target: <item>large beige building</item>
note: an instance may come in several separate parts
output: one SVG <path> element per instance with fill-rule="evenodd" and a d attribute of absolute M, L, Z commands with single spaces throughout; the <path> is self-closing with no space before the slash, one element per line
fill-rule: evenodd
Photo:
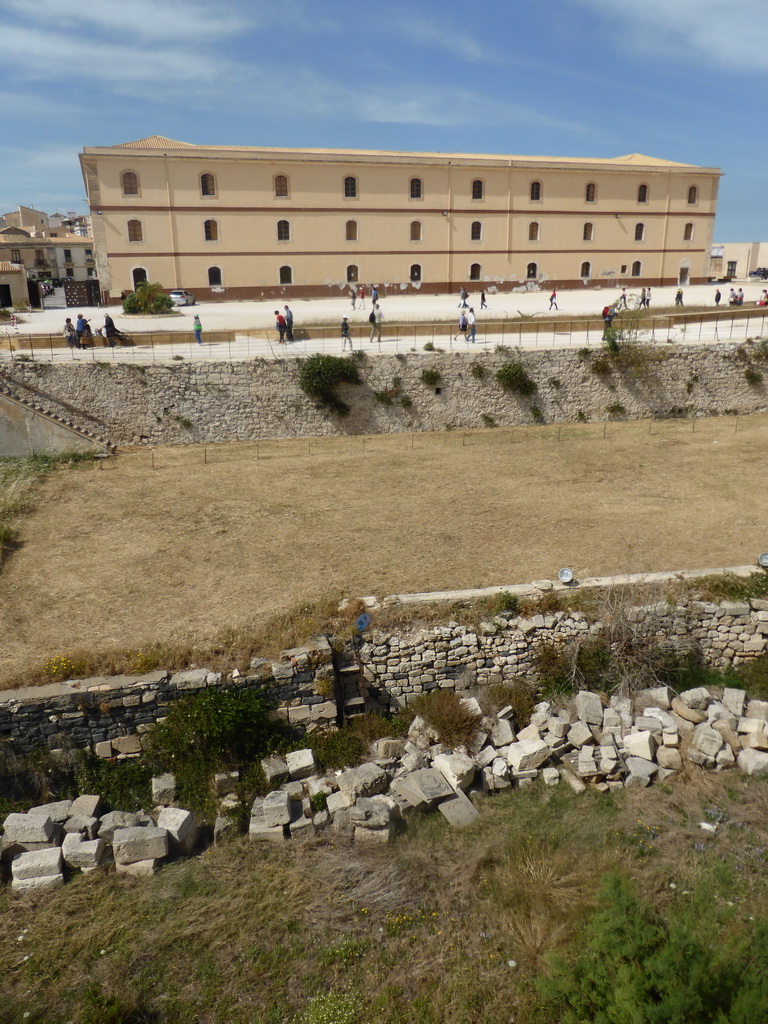
<path fill-rule="evenodd" d="M 469 154 L 199 146 L 155 136 L 115 146 L 85 148 L 80 158 L 90 204 L 99 280 L 113 299 L 144 278 L 194 291 L 199 299 L 336 294 L 354 284 L 377 284 L 380 289 L 454 291 L 461 287 L 499 289 L 621 283 L 661 285 L 707 281 L 720 171 L 633 154 L 610 159 L 552 158 Z"/>

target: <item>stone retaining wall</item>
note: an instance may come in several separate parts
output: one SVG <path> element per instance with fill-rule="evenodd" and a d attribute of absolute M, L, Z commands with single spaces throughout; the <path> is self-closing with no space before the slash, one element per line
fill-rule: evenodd
<path fill-rule="evenodd" d="M 163 719 L 171 702 L 210 685 L 261 689 L 291 723 L 311 730 L 336 722 L 330 645 L 322 636 L 303 647 L 283 652 L 279 662 L 255 659 L 245 676 L 233 671 L 227 678 L 203 668 L 176 673 L 157 671 L 135 676 L 80 680 L 0 693 L 0 741 L 6 739 L 19 754 L 42 746 L 54 750 L 72 748 L 91 749 L 101 756 L 134 757 L 141 751 L 141 736 L 155 722 Z M 601 631 L 602 623 L 591 623 L 579 612 L 558 612 L 526 619 L 504 614 L 482 623 L 476 632 L 457 623 L 399 632 L 372 631 L 358 653 L 369 694 L 381 704 L 395 710 L 419 694 L 440 687 L 463 692 L 533 674 L 533 653 L 542 644 L 564 642 Z M 696 648 L 713 667 L 741 664 L 765 652 L 768 633 L 768 601 L 712 603 L 694 602 L 675 608 L 662 604 L 630 609 L 626 617 L 644 634 L 668 641 L 684 650 Z"/>
<path fill-rule="evenodd" d="M 112 444 L 164 444 L 211 443 L 284 437 L 401 432 L 587 420 L 765 412 L 768 407 L 768 396 L 759 375 L 768 365 L 746 355 L 751 346 L 726 345 L 710 346 L 643 347 L 640 356 L 618 365 L 593 348 L 589 357 L 574 350 L 530 351 L 511 350 L 445 354 L 420 352 L 366 359 L 361 364 L 362 384 L 341 386 L 339 393 L 352 411 L 342 418 L 313 402 L 298 386 L 299 359 L 187 364 L 14 364 L 13 376 L 101 420 Z M 495 370 L 512 359 L 522 362 L 538 388 L 529 398 L 506 391 L 495 382 Z M 421 372 L 430 367 L 441 374 L 437 386 L 422 384 Z M 391 403 L 377 400 L 375 392 L 395 391 Z M 752 365 L 752 384 L 744 374 Z"/>

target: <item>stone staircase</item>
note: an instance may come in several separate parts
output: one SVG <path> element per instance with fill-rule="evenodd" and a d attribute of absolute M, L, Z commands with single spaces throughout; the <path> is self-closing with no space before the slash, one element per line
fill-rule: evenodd
<path fill-rule="evenodd" d="M 357 660 L 356 653 L 346 650 L 335 658 L 335 668 L 338 687 L 337 703 L 344 721 L 369 712 L 388 711 L 388 703 L 378 701 L 378 690 L 369 688 L 365 678 L 362 664 Z"/>
<path fill-rule="evenodd" d="M 0 369 L 0 395 L 30 411 L 47 419 L 108 451 L 113 451 L 117 448 L 105 435 L 106 424 L 101 420 L 61 399 L 55 397 L 26 382 L 14 377 L 5 370 Z"/>

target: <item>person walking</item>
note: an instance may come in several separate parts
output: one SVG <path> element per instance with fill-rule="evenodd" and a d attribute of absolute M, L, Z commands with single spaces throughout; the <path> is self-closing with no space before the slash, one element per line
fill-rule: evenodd
<path fill-rule="evenodd" d="M 650 308 L 650 305 L 652 296 L 651 291 L 651 287 L 648 287 L 646 293 L 646 308 Z"/>
<path fill-rule="evenodd" d="M 278 310 L 274 311 L 275 318 L 275 327 L 279 335 L 278 342 L 281 344 L 285 344 L 286 327 L 287 327 L 285 318 Z"/>
<path fill-rule="evenodd" d="M 735 289 L 731 288 L 729 298 L 729 306 L 733 306 L 737 304 L 736 294 Z"/>
<path fill-rule="evenodd" d="M 617 315 L 617 308 L 610 306 L 605 306 L 602 312 L 602 316 L 604 321 L 604 332 L 602 338 L 603 341 L 608 342 L 609 346 L 615 343 L 615 335 L 612 326 L 613 321 Z"/>
<path fill-rule="evenodd" d="M 740 287 L 738 290 L 736 297 L 736 305 L 741 306 L 743 305 L 744 297 L 743 289 Z"/>
<path fill-rule="evenodd" d="M 645 307 L 646 299 L 646 289 L 644 286 L 641 291 L 640 306 L 641 309 Z"/>
<path fill-rule="evenodd" d="M 357 293 L 356 289 L 354 287 L 350 289 L 351 307 L 353 311 L 356 309 L 356 305 Z"/>
<path fill-rule="evenodd" d="M 714 296 L 715 306 L 718 307 L 721 301 L 722 296 L 719 288 L 717 288 Z"/>
<path fill-rule="evenodd" d="M 350 352 L 353 351 L 352 340 L 349 329 L 348 318 L 343 315 L 341 326 L 342 353 L 345 349 L 348 341 L 349 347 Z"/>
<path fill-rule="evenodd" d="M 468 298 L 468 294 L 465 288 L 462 287 L 460 291 L 460 296 L 459 308 L 463 309 L 468 307 L 467 298 Z"/>
<path fill-rule="evenodd" d="M 468 323 L 467 342 L 475 343 L 476 333 L 476 318 L 474 310 L 471 306 L 467 316 Z"/>
<path fill-rule="evenodd" d="M 626 288 L 622 288 L 621 294 L 618 301 L 617 309 L 627 309 L 627 297 Z"/>
<path fill-rule="evenodd" d="M 383 319 L 383 315 L 379 305 L 375 303 L 369 316 L 369 321 L 371 325 L 370 344 L 376 340 L 381 344 L 381 324 Z"/>
<path fill-rule="evenodd" d="M 293 330 L 293 314 L 288 305 L 284 305 L 284 317 L 286 325 L 286 336 L 287 342 L 291 343 L 294 341 Z"/>
<path fill-rule="evenodd" d="M 557 294 L 554 288 L 550 296 L 549 310 L 553 309 L 558 310 L 557 299 Z"/>
<path fill-rule="evenodd" d="M 193 321 L 193 329 L 196 341 L 198 345 L 202 345 L 202 326 L 199 315 L 195 313 Z"/>
<path fill-rule="evenodd" d="M 378 287 L 374 284 L 371 289 L 371 299 L 373 304 L 378 303 Z"/>
<path fill-rule="evenodd" d="M 358 299 L 360 304 L 359 308 L 365 310 L 365 286 L 361 285 L 358 291 Z"/>
<path fill-rule="evenodd" d="M 485 292 L 483 289 L 481 292 L 481 300 L 480 309 L 482 310 L 488 308 L 486 300 Z"/>
<path fill-rule="evenodd" d="M 678 288 L 675 297 L 675 306 L 684 306 L 683 296 L 683 292 L 682 288 Z"/>
<path fill-rule="evenodd" d="M 76 332 L 75 327 L 72 323 L 71 318 L 66 317 L 63 334 L 69 348 L 72 349 L 76 346 Z"/>
<path fill-rule="evenodd" d="M 468 325 L 468 316 L 462 311 L 459 317 L 458 330 L 454 337 L 454 341 L 458 339 L 458 337 L 462 335 L 466 338 Z"/>

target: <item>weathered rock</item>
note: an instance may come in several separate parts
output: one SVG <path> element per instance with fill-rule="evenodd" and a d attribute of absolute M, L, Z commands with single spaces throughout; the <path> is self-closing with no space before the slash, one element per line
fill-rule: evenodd
<path fill-rule="evenodd" d="M 695 727 L 691 740 L 691 747 L 708 757 L 714 758 L 722 747 L 724 741 L 720 733 L 708 724 L 702 723 Z"/>
<path fill-rule="evenodd" d="M 652 761 L 656 752 L 657 745 L 657 741 L 653 733 L 647 730 L 639 731 L 626 734 L 624 738 L 624 747 L 628 754 L 647 761 Z"/>
<path fill-rule="evenodd" d="M 103 803 L 100 795 L 96 795 L 85 794 L 77 797 L 72 803 L 70 809 L 70 817 L 80 816 L 100 818 L 103 812 Z"/>
<path fill-rule="evenodd" d="M 11 890 L 19 894 L 55 889 L 64 885 L 64 879 L 62 874 L 50 875 L 24 879 L 12 879 Z"/>
<path fill-rule="evenodd" d="M 106 845 L 102 839 L 84 840 L 77 834 L 72 833 L 65 836 L 61 850 L 65 862 L 69 867 L 84 870 L 94 869 L 98 867 L 103 857 Z"/>
<path fill-rule="evenodd" d="M 256 801 L 253 806 L 249 826 L 249 838 L 253 840 L 264 840 L 283 843 L 286 838 L 284 826 L 279 825 L 275 826 L 270 826 L 266 824 L 261 806 L 261 801 Z"/>
<path fill-rule="evenodd" d="M 442 774 L 434 769 L 422 769 L 407 776 L 407 782 L 418 798 L 426 807 L 437 801 L 453 794 L 454 790 Z"/>
<path fill-rule="evenodd" d="M 498 719 L 493 725 L 490 736 L 493 746 L 497 748 L 515 742 L 516 738 L 515 731 L 511 723 L 508 719 Z"/>
<path fill-rule="evenodd" d="M 704 687 L 697 687 L 680 693 L 678 699 L 690 709 L 705 710 L 709 704 L 712 698 L 708 690 Z"/>
<path fill-rule="evenodd" d="M 376 746 L 376 751 L 379 758 L 400 758 L 404 752 L 404 741 L 399 738 L 382 738 L 377 741 Z"/>
<path fill-rule="evenodd" d="M 32 815 L 17 813 L 10 813 L 5 819 L 3 825 L 3 838 L 6 843 L 41 843 L 50 844 L 55 833 L 54 824 L 49 817 L 41 815 Z"/>
<path fill-rule="evenodd" d="M 665 710 L 670 710 L 673 693 L 669 686 L 659 686 L 639 691 L 635 696 L 637 708 L 644 709 L 651 707 L 656 707 Z"/>
<path fill-rule="evenodd" d="M 671 702 L 671 707 L 674 713 L 685 721 L 696 724 L 706 721 L 707 716 L 705 712 L 694 709 L 685 704 L 679 697 L 674 697 Z"/>
<path fill-rule="evenodd" d="M 474 761 L 465 755 L 457 753 L 451 754 L 441 754 L 433 760 L 433 767 L 442 773 L 453 788 L 465 791 L 471 784 L 475 776 L 476 768 Z"/>
<path fill-rule="evenodd" d="M 174 802 L 176 798 L 176 781 L 175 776 L 171 773 L 166 773 L 152 778 L 151 783 L 153 804 L 156 806 L 171 806 Z"/>
<path fill-rule="evenodd" d="M 285 758 L 291 780 L 298 780 L 306 778 L 314 774 L 317 770 L 317 763 L 313 751 L 307 748 L 302 750 L 289 752 Z"/>
<path fill-rule="evenodd" d="M 240 779 L 240 775 L 239 771 L 228 771 L 215 774 L 213 780 L 213 787 L 215 795 L 220 798 L 224 797 L 232 793 L 237 789 Z"/>
<path fill-rule="evenodd" d="M 262 806 L 262 811 L 265 824 L 269 827 L 280 826 L 289 824 L 291 820 L 291 800 L 286 792 L 278 790 L 268 794 L 264 799 Z"/>
<path fill-rule="evenodd" d="M 65 836 L 69 834 L 81 835 L 85 837 L 89 840 L 95 839 L 98 833 L 100 824 L 99 819 L 95 817 L 82 815 L 76 815 L 67 819 L 64 825 L 64 830 Z"/>
<path fill-rule="evenodd" d="M 129 812 L 119 811 L 113 811 L 105 814 L 100 818 L 99 836 L 107 843 L 112 843 L 114 832 L 118 829 L 138 827 L 139 819 L 137 814 Z"/>
<path fill-rule="evenodd" d="M 765 732 L 755 732 L 744 735 L 742 742 L 742 749 L 768 750 L 768 734 Z"/>
<path fill-rule="evenodd" d="M 587 744 L 594 744 L 596 740 L 591 728 L 586 722 L 579 720 L 569 730 L 567 734 L 568 743 L 575 748 L 580 748 Z"/>
<path fill-rule="evenodd" d="M 515 771 L 524 771 L 541 767 L 550 757 L 550 748 L 542 740 L 536 741 L 516 741 L 508 747 L 507 758 L 510 767 Z"/>
<path fill-rule="evenodd" d="M 711 723 L 713 728 L 720 734 L 724 741 L 730 748 L 734 754 L 738 754 L 742 747 L 742 743 L 737 732 L 733 729 L 725 721 L 717 720 Z"/>
<path fill-rule="evenodd" d="M 144 860 L 161 858 L 167 855 L 169 843 L 167 829 L 160 827 L 145 826 L 145 827 L 116 828 L 112 840 L 114 860 L 116 864 L 130 864 Z"/>
<path fill-rule="evenodd" d="M 558 785 L 560 780 L 560 774 L 557 768 L 553 767 L 547 767 L 542 770 L 542 777 L 545 785 L 550 786 Z"/>
<path fill-rule="evenodd" d="M 756 719 L 760 719 L 764 722 L 768 722 L 768 701 L 756 700 L 750 700 L 747 705 L 745 717 Z M 58 819 L 51 817 L 54 821 Z"/>
<path fill-rule="evenodd" d="M 13 859 L 11 867 L 13 879 L 27 879 L 60 874 L 62 870 L 62 852 L 60 847 L 19 854 Z"/>
<path fill-rule="evenodd" d="M 578 719 L 589 724 L 601 727 L 603 719 L 603 706 L 599 695 L 593 692 L 584 690 L 577 693 L 574 699 L 574 709 Z"/>
<path fill-rule="evenodd" d="M 142 741 L 140 736 L 136 734 L 114 737 L 111 741 L 113 750 L 120 754 L 139 754 L 142 750 Z"/>
<path fill-rule="evenodd" d="M 662 768 L 673 771 L 679 771 L 682 767 L 682 760 L 679 750 L 673 747 L 661 746 L 656 752 L 656 758 L 658 765 Z"/>
<path fill-rule="evenodd" d="M 338 778 L 339 791 L 347 796 L 352 803 L 360 797 L 369 797 L 379 793 L 383 793 L 388 789 L 389 781 L 387 773 L 379 766 L 373 763 L 366 763 L 357 768 L 349 769 L 343 772 Z"/>
<path fill-rule="evenodd" d="M 234 835 L 236 831 L 235 827 L 235 823 L 233 819 L 227 815 L 218 814 L 214 823 L 213 834 L 214 842 L 217 843 L 225 839 L 227 835 Z"/>
<path fill-rule="evenodd" d="M 469 798 L 459 789 L 450 797 L 438 803 L 438 810 L 453 827 L 464 827 L 471 824 L 479 817 L 479 813 Z"/>
<path fill-rule="evenodd" d="M 48 817 L 55 824 L 61 824 L 70 816 L 71 812 L 72 800 L 63 800 L 32 807 L 26 812 L 30 815 L 41 817 Z"/>
<path fill-rule="evenodd" d="M 628 756 L 626 759 L 626 766 L 629 774 L 625 781 L 625 786 L 648 786 L 653 776 L 658 770 L 658 765 L 653 762 L 637 756 Z"/>
<path fill-rule="evenodd" d="M 392 821 L 388 827 L 384 828 L 376 829 L 360 827 L 355 827 L 353 833 L 355 842 L 368 843 L 388 843 L 392 841 L 395 833 L 395 825 Z"/>
<path fill-rule="evenodd" d="M 159 858 L 148 858 L 143 860 L 126 863 L 118 862 L 115 863 L 115 869 L 117 874 L 132 877 L 149 877 L 155 874 L 159 863 Z"/>
<path fill-rule="evenodd" d="M 730 688 L 726 687 L 723 691 L 722 703 L 730 712 L 738 717 L 743 716 L 746 697 L 746 693 L 744 689 Z"/>
<path fill-rule="evenodd" d="M 737 766 L 745 775 L 761 775 L 768 774 L 768 753 L 752 749 L 744 749 L 739 754 L 737 758 Z"/>
<path fill-rule="evenodd" d="M 353 826 L 357 828 L 380 829 L 389 828 L 391 823 L 399 816 L 399 808 L 396 802 L 391 797 L 383 796 L 361 797 L 350 810 L 350 820 Z"/>
<path fill-rule="evenodd" d="M 188 856 L 194 851 L 198 836 L 198 829 L 193 816 L 191 812 L 185 809 L 168 807 L 163 809 L 160 813 L 157 820 L 158 827 L 167 831 L 171 851 L 178 854 Z"/>
<path fill-rule="evenodd" d="M 290 775 L 287 763 L 283 758 L 276 756 L 272 756 L 261 760 L 261 766 L 264 772 L 267 782 L 271 785 L 280 785 L 288 781 Z"/>
<path fill-rule="evenodd" d="M 560 774 L 562 778 L 573 791 L 577 794 L 585 793 L 586 787 L 583 781 L 571 772 L 565 769 L 561 769 Z"/>

